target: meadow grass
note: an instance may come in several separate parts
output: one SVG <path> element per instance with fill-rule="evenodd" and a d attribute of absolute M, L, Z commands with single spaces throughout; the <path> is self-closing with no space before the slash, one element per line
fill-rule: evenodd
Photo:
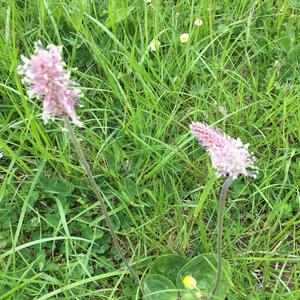
<path fill-rule="evenodd" d="M 299 151 L 300 121 L 299 80 L 300 44 L 299 34 L 300 24 L 298 1 L 264 1 L 228 0 L 221 1 L 187 0 L 169 1 L 155 0 L 146 5 L 143 0 L 75 0 L 71 1 L 43 0 L 1 0 L 0 68 L 0 147 L 4 154 L 0 164 L 0 299 L 141 299 L 134 281 L 129 275 L 110 239 L 104 218 L 73 149 L 62 121 L 51 122 L 45 126 L 41 120 L 41 101 L 29 99 L 16 71 L 21 54 L 30 56 L 35 41 L 40 40 L 46 45 L 51 43 L 64 46 L 64 58 L 69 67 L 78 68 L 71 73 L 84 92 L 83 106 L 77 110 L 85 127 L 76 131 L 104 198 L 112 221 L 126 256 L 135 272 L 142 278 L 157 255 L 169 253 L 178 253 L 191 258 L 199 253 L 216 252 L 216 227 L 218 200 L 222 179 L 216 179 L 207 156 L 189 132 L 188 124 L 195 120 L 211 124 L 249 144 L 256 157 L 260 173 L 257 179 L 238 178 L 232 186 L 226 203 L 223 256 L 231 263 L 234 281 L 227 299 L 300 299 L 300 293 L 300 170 Z M 148 46 L 154 38 L 162 43 L 157 52 L 150 52 Z M 191 34 L 188 43 L 182 44 L 178 36 L 183 33 Z M 193 25 L 196 18 L 204 19 L 201 28 Z"/>

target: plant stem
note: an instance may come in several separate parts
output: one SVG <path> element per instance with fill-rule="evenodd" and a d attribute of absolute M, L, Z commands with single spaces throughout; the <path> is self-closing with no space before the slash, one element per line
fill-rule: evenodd
<path fill-rule="evenodd" d="M 225 202 L 227 194 L 229 187 L 233 181 L 233 177 L 228 177 L 223 184 L 222 187 L 221 191 L 219 208 L 218 221 L 217 230 L 218 228 L 217 239 L 217 250 L 218 260 L 217 275 L 214 287 L 212 291 L 212 296 L 211 298 L 212 300 L 218 288 L 219 284 L 221 280 L 222 266 L 222 246 L 223 228 L 224 218 L 225 206 Z"/>
<path fill-rule="evenodd" d="M 117 249 L 118 253 L 122 259 L 132 277 L 134 278 L 140 289 L 144 295 L 144 291 L 139 279 L 135 274 L 129 264 L 122 252 L 122 249 L 120 245 L 117 237 L 114 231 L 112 223 L 109 216 L 103 199 L 101 195 L 101 192 L 94 178 L 89 165 L 86 159 L 83 151 L 78 140 L 75 135 L 70 122 L 67 116 L 64 116 L 63 118 L 71 140 L 74 145 L 77 154 L 83 167 L 85 170 L 92 188 L 95 194 L 98 201 L 99 201 L 102 212 L 107 223 L 110 234 L 114 245 Z"/>

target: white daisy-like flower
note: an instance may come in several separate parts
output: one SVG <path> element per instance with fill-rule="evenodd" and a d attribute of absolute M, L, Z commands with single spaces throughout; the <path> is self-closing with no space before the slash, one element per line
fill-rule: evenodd
<path fill-rule="evenodd" d="M 156 39 L 154 39 L 150 42 L 149 47 L 150 51 L 154 51 L 153 52 L 157 51 L 157 49 L 158 49 L 160 45 L 160 41 Z"/>
<path fill-rule="evenodd" d="M 180 35 L 180 39 L 181 43 L 187 43 L 189 39 L 189 34 L 188 33 L 184 33 Z"/>
<path fill-rule="evenodd" d="M 203 20 L 199 18 L 195 20 L 194 25 L 198 27 L 202 26 L 203 24 Z"/>

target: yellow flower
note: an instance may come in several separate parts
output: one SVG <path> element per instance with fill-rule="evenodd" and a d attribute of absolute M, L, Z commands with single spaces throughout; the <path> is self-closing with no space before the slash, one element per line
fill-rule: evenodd
<path fill-rule="evenodd" d="M 186 43 L 187 42 L 189 38 L 189 34 L 185 33 L 184 33 L 180 35 L 180 40 L 182 43 Z"/>
<path fill-rule="evenodd" d="M 195 20 L 194 25 L 199 27 L 203 25 L 203 20 L 199 18 L 200 19 L 197 19 Z"/>
<path fill-rule="evenodd" d="M 185 288 L 191 289 L 195 289 L 197 286 L 197 282 L 195 278 L 190 275 L 187 275 L 183 278 L 182 283 L 184 284 Z"/>
<path fill-rule="evenodd" d="M 160 45 L 160 42 L 157 40 L 155 39 L 151 41 L 149 47 L 150 50 L 156 52 Z"/>

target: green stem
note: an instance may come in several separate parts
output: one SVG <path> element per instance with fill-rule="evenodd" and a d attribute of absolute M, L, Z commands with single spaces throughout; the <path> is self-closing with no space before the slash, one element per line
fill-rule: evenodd
<path fill-rule="evenodd" d="M 117 237 L 114 231 L 112 223 L 109 216 L 103 199 L 101 195 L 101 191 L 96 183 L 92 173 L 89 165 L 86 159 L 83 151 L 78 140 L 75 135 L 68 117 L 64 116 L 63 118 L 71 140 L 75 147 L 76 152 L 84 169 L 85 169 L 87 175 L 92 188 L 100 204 L 101 209 L 108 226 L 109 231 L 111 235 L 114 246 L 117 248 L 118 253 L 122 259 L 132 277 L 134 278 L 138 285 L 142 293 L 144 294 L 144 291 L 139 279 L 134 273 L 123 253 Z"/>
<path fill-rule="evenodd" d="M 221 191 L 219 208 L 218 221 L 218 225 L 217 246 L 218 264 L 217 271 L 217 275 L 214 287 L 212 291 L 212 296 L 211 298 L 212 300 L 218 288 L 219 284 L 221 280 L 222 266 L 222 248 L 223 228 L 224 218 L 225 206 L 225 202 L 227 194 L 229 187 L 233 181 L 233 177 L 228 177 L 224 183 L 223 183 Z"/>

